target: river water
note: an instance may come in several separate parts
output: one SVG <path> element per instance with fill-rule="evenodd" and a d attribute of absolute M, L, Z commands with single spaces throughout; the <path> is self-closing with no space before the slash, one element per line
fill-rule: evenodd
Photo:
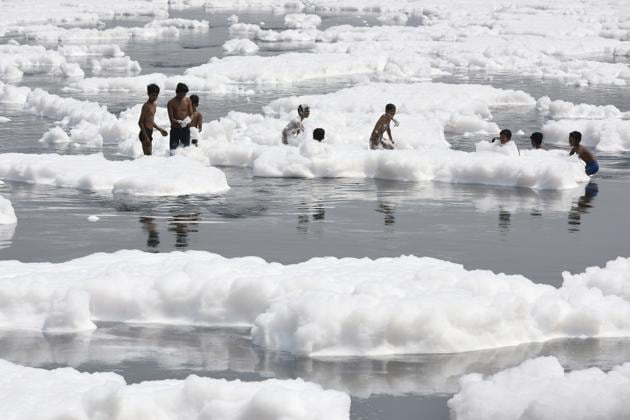
<path fill-rule="evenodd" d="M 95 252 L 140 249 L 155 252 L 192 249 L 205 250 L 230 257 L 252 255 L 284 263 L 300 262 L 315 256 L 375 257 L 408 255 L 431 256 L 463 264 L 468 268 L 522 274 L 537 282 L 560 285 L 562 271 L 582 272 L 586 266 L 600 265 L 618 256 L 628 256 L 627 192 L 630 186 L 630 154 L 599 154 L 601 171 L 588 186 L 561 192 L 481 186 L 347 179 L 317 180 L 254 178 L 248 168 L 223 168 L 232 188 L 227 194 L 215 197 L 136 198 L 118 197 L 69 189 L 8 182 L 0 187 L 0 193 L 11 200 L 20 220 L 16 228 L 0 230 L 0 259 L 61 262 Z M 182 378 L 191 373 L 242 380 L 300 377 L 352 393 L 352 419 L 448 419 L 447 399 L 457 390 L 457 378 L 469 372 L 491 373 L 540 355 L 555 355 L 568 367 L 609 366 L 630 360 L 628 340 L 570 340 L 454 355 L 393 357 L 382 359 L 303 359 L 254 347 L 247 338 L 247 331 L 215 329 L 146 327 L 108 324 L 87 335 L 51 335 L 4 331 L 0 336 L 0 358 L 27 365 L 44 367 L 69 366 L 88 371 L 116 371 L 132 382 L 155 379 Z M 139 61 L 145 73 L 181 74 L 186 68 L 207 62 L 209 57 L 222 55 L 221 45 L 228 39 L 227 17 L 234 12 L 209 13 L 203 10 L 174 11 L 172 16 L 210 20 L 211 32 L 190 34 L 168 42 L 131 42 L 122 49 L 133 59 Z M 520 89 L 533 95 L 593 104 L 613 104 L 623 110 L 630 109 L 630 87 L 603 87 L 575 88 L 558 81 L 544 81 L 503 75 L 459 74 L 438 80 L 454 83 L 491 83 L 494 87 Z M 255 112 L 270 101 L 284 96 L 331 92 L 347 86 L 347 81 L 325 80 L 298 85 L 261 87 L 250 97 L 200 95 L 205 120 L 220 118 L 232 110 Z M 11 118 L 11 124 L 0 124 L 0 146 L 4 152 L 30 153 L 73 152 L 44 145 L 37 141 L 53 122 L 1 105 L 0 114 Z M 532 133 L 543 124 L 538 114 L 493 109 L 494 120 L 501 126 Z M 73 97 L 101 102 L 115 113 L 145 100 L 144 96 L 101 93 L 97 95 L 72 93 Z M 322 28 L 339 24 L 375 25 L 375 15 L 324 15 Z M 26 76 L 22 84 L 65 96 L 63 81 L 44 76 Z M 238 12 L 242 23 L 264 23 L 266 28 L 282 28 L 282 16 L 263 12 Z M 446 137 L 456 149 L 470 150 L 480 138 L 451 136 Z M 104 147 L 106 157 L 118 159 L 115 147 Z M 108 26 L 132 25 L 138 22 L 107 22 Z M 98 215 L 100 222 L 88 222 L 89 215 Z M 279 54 L 271 48 L 262 54 Z"/>

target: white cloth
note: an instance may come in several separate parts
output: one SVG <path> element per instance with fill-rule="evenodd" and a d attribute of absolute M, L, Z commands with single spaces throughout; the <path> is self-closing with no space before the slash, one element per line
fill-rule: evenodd
<path fill-rule="evenodd" d="M 188 126 L 191 122 L 192 121 L 190 117 L 188 115 L 185 119 L 181 120 L 175 120 L 179 123 L 180 127 L 184 128 Z"/>

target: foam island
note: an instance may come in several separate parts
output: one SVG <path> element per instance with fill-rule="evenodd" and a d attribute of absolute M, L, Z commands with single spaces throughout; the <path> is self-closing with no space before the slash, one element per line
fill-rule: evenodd
<path fill-rule="evenodd" d="M 630 410 L 626 404 L 630 382 L 630 364 L 617 365 L 607 372 L 597 368 L 591 368 L 567 372 L 555 357 L 541 357 L 527 361 L 516 367 L 505 370 L 485 378 L 478 374 L 466 375 L 460 379 L 460 391 L 448 403 L 454 420 L 509 420 L 526 419 L 549 420 L 599 419 L 606 420 L 626 418 L 630 416 Z"/>
<path fill-rule="evenodd" d="M 0 178 L 14 181 L 73 188 L 103 193 L 154 196 L 197 194 L 216 194 L 226 192 L 229 188 L 225 175 L 221 170 L 181 156 L 174 156 L 169 158 L 152 156 L 133 160 L 110 161 L 101 154 L 83 155 L 34 154 L 9 153 L 0 155 Z"/>
<path fill-rule="evenodd" d="M 243 382 L 239 380 L 212 379 L 192 375 L 184 380 L 150 381 L 128 385 L 122 377 L 115 373 L 82 373 L 70 368 L 49 370 L 24 367 L 0 360 L 0 405 L 4 417 L 16 420 L 39 419 L 43 420 L 66 419 L 87 419 L 114 418 L 120 420 L 148 419 L 187 420 L 218 418 L 226 420 L 249 419 L 326 420 L 349 420 L 350 399 L 346 393 L 330 390 L 323 390 L 319 385 L 298 379 L 292 380 L 271 379 L 260 382 Z"/>
<path fill-rule="evenodd" d="M 58 264 L 9 261 L 0 262 L 0 327 L 51 332 L 91 330 L 98 321 L 235 327 L 252 326 L 251 336 L 254 343 L 264 347 L 314 357 L 333 356 L 450 353 L 502 347 L 567 337 L 630 337 L 630 296 L 625 287 L 630 279 L 630 259 L 618 258 L 602 268 L 593 267 L 580 274 L 563 273 L 564 281 L 560 288 L 536 283 L 520 275 L 505 275 L 482 270 L 467 270 L 460 265 L 436 259 L 407 256 L 372 260 L 367 258 L 315 258 L 299 264 L 287 265 L 267 262 L 257 257 L 227 258 L 207 252 L 195 251 L 155 254 L 136 251 L 120 251 L 112 254 L 100 253 Z"/>

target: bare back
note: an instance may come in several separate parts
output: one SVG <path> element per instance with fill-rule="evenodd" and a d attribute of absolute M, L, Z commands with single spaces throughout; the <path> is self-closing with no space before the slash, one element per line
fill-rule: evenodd
<path fill-rule="evenodd" d="M 576 152 L 581 159 L 587 164 L 592 162 L 596 160 L 595 159 L 592 153 L 585 147 L 581 145 L 578 145 Z"/>
<path fill-rule="evenodd" d="M 194 111 L 192 116 L 191 118 L 191 122 L 190 126 L 199 129 L 201 132 L 203 120 L 202 114 L 198 111 Z"/>

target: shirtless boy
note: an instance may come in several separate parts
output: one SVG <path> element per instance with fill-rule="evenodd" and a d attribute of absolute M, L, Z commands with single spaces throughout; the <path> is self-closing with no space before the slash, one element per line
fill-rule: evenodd
<path fill-rule="evenodd" d="M 386 149 L 394 149 L 394 143 L 390 128 L 390 122 L 394 121 L 395 125 L 398 125 L 397 121 L 393 118 L 396 112 L 396 106 L 392 104 L 386 104 L 385 112 L 378 120 L 370 136 L 370 149 L 377 149 L 381 148 Z M 384 141 L 383 135 L 386 132 L 389 138 L 389 142 Z"/>
<path fill-rule="evenodd" d="M 180 143 L 185 147 L 190 145 L 190 124 L 193 112 L 192 108 L 192 104 L 190 100 L 186 95 L 189 89 L 185 83 L 178 83 L 176 87 L 176 96 L 167 102 L 167 109 L 171 125 L 170 136 L 170 151 L 176 150 Z"/>
<path fill-rule="evenodd" d="M 199 134 L 202 130 L 203 118 L 202 114 L 198 111 L 199 99 L 198 95 L 191 95 L 190 98 L 192 106 L 193 111 L 190 124 L 191 142 L 194 146 L 198 146 Z"/>
<path fill-rule="evenodd" d="M 581 140 L 582 136 L 580 132 L 574 131 L 569 134 L 569 143 L 572 148 L 569 155 L 578 154 L 579 158 L 583 160 L 586 164 L 585 171 L 588 176 L 592 175 L 599 171 L 599 166 L 595 158 L 591 152 L 584 146 L 580 145 Z"/>
<path fill-rule="evenodd" d="M 138 123 L 140 127 L 139 139 L 141 142 L 144 155 L 152 155 L 152 137 L 154 128 L 158 130 L 163 136 L 167 136 L 167 132 L 156 124 L 154 120 L 157 106 L 156 103 L 160 90 L 159 86 L 155 84 L 151 84 L 147 86 L 148 101 L 143 105 Z"/>

